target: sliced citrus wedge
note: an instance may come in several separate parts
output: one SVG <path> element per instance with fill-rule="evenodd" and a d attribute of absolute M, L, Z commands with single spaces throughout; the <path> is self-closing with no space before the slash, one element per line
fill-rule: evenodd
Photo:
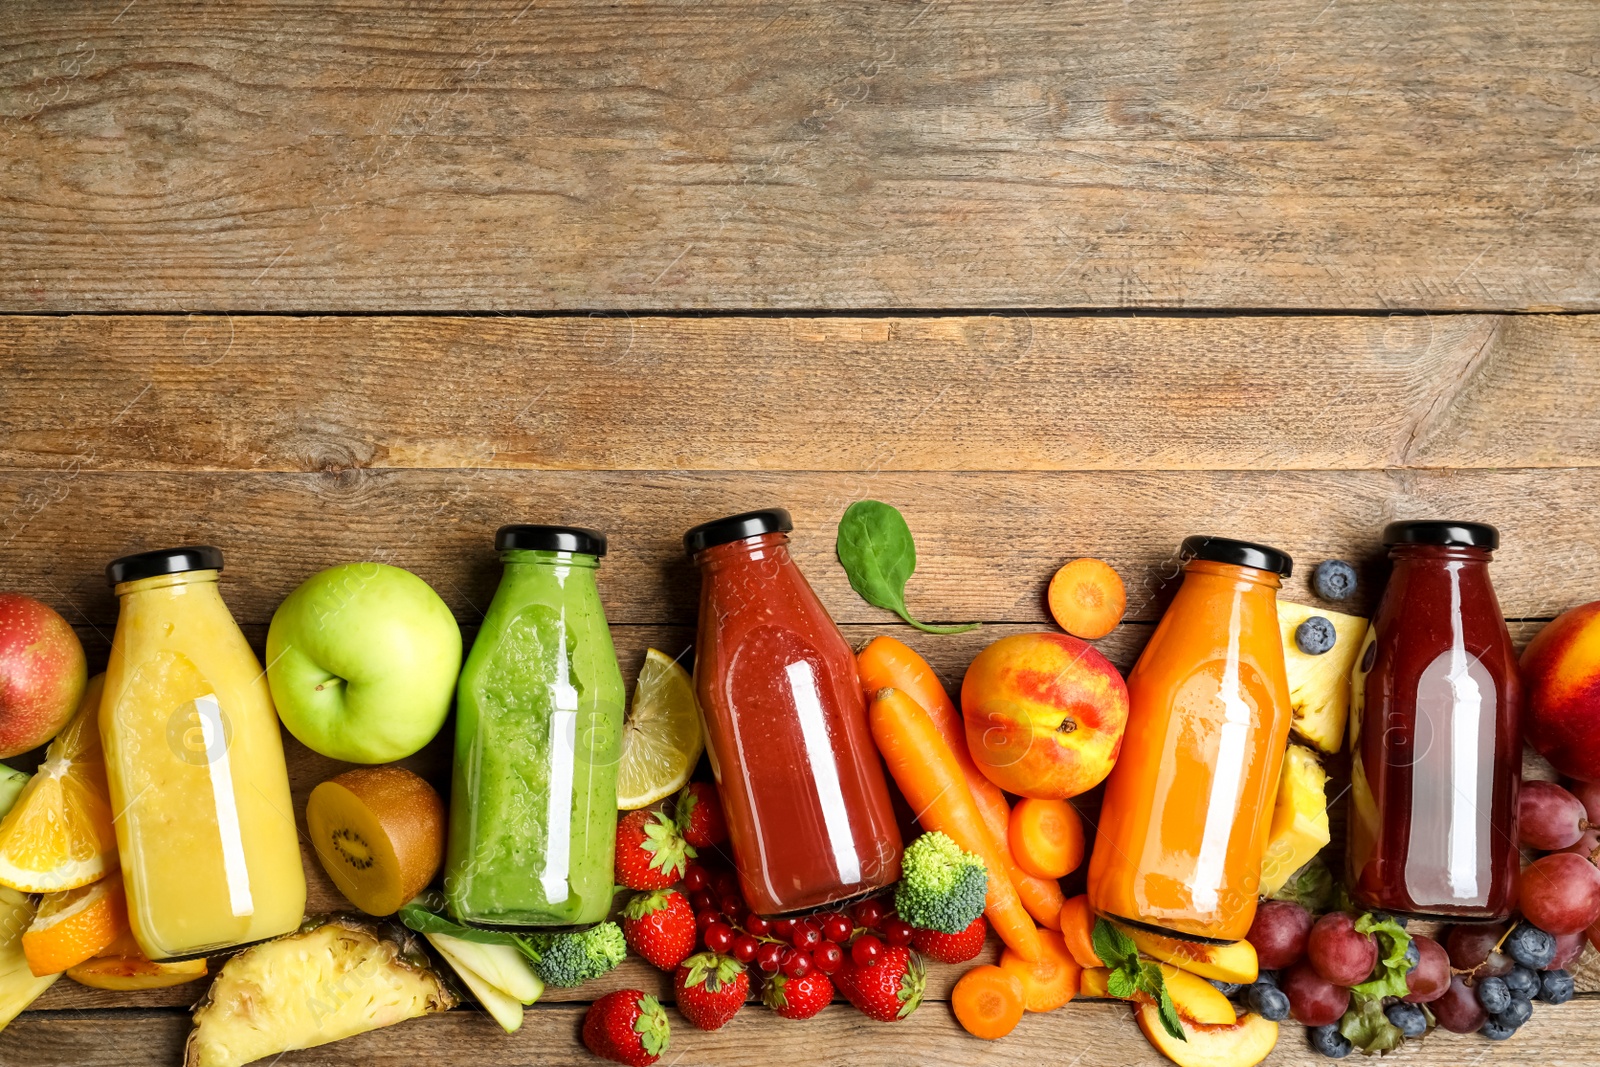
<path fill-rule="evenodd" d="M 105 677 L 98 674 L 87 685 L 80 707 L 67 727 L 50 743 L 45 759 L 0 824 L 0 885 L 28 893 L 59 893 L 95 882 L 117 868 L 117 852 L 97 716 Z"/>
<path fill-rule="evenodd" d="M 625 723 L 617 782 L 618 808 L 630 810 L 645 807 L 677 792 L 688 781 L 704 747 L 701 720 L 690 675 L 684 668 L 660 651 L 649 648 L 636 685 L 632 705 Z"/>
<path fill-rule="evenodd" d="M 22 935 L 22 947 L 30 968 L 37 977 L 61 973 L 95 956 L 113 943 L 129 928 L 121 876 L 113 876 L 84 887 L 43 897 L 31 925 Z"/>
<path fill-rule="evenodd" d="M 204 958 L 172 962 L 153 962 L 146 958 L 131 932 L 126 931 L 94 957 L 67 969 L 67 976 L 82 985 L 108 990 L 127 991 L 167 987 L 194 981 L 207 975 L 207 962 Z"/>

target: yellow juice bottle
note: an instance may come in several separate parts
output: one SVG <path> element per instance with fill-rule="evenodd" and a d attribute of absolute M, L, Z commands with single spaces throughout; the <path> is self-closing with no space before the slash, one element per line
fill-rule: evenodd
<path fill-rule="evenodd" d="M 131 928 L 144 953 L 153 960 L 198 955 L 291 932 L 303 918 L 306 888 L 279 726 L 262 669 L 219 594 L 217 579 L 223 563 L 220 549 L 205 546 L 149 552 L 116 560 L 106 570 L 121 603 L 99 718 Z"/>

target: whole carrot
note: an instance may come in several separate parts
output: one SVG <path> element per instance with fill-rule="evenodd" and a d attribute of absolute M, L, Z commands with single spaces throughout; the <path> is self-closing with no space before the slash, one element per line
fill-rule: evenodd
<path fill-rule="evenodd" d="M 1029 914 L 1041 925 L 1059 930 L 1061 908 L 1066 900 L 1057 881 L 1035 877 L 1016 864 L 1009 846 L 1010 807 L 1002 790 L 978 769 L 968 750 L 963 722 L 952 700 L 930 665 L 913 649 L 891 636 L 878 636 L 858 653 L 858 672 L 869 702 L 881 688 L 895 688 L 905 693 L 927 712 L 936 729 L 954 754 L 983 822 L 992 837 L 1004 870 Z"/>
<path fill-rule="evenodd" d="M 964 780 L 957 757 L 940 734 L 928 713 L 905 692 L 887 687 L 875 695 L 868 713 L 872 734 L 889 771 L 925 829 L 943 832 L 964 849 L 982 858 L 989 871 L 985 912 L 992 926 L 1008 947 L 1030 962 L 1038 960 L 1041 949 L 1038 931 L 1005 873 L 1005 864 Z"/>

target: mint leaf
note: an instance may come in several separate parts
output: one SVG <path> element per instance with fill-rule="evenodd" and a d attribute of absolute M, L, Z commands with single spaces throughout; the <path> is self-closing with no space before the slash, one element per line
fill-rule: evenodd
<path fill-rule="evenodd" d="M 1112 970 L 1107 979 L 1107 993 L 1114 998 L 1125 1000 L 1131 999 L 1137 990 L 1134 983 L 1122 969 Z"/>
<path fill-rule="evenodd" d="M 1411 968 L 1406 958 L 1411 941 L 1409 934 L 1393 919 L 1378 919 L 1373 913 L 1365 913 L 1355 921 L 1355 932 L 1374 935 L 1379 949 L 1379 957 L 1373 973 L 1366 981 L 1351 988 L 1353 994 L 1374 998 L 1389 996 L 1404 997 L 1408 991 L 1406 976 Z"/>
<path fill-rule="evenodd" d="M 1356 1047 L 1368 1055 L 1398 1049 L 1404 1042 L 1404 1034 L 1388 1020 L 1383 1010 L 1382 998 L 1361 993 L 1353 988 L 1351 992 L 1352 1005 L 1341 1019 L 1339 1025 L 1340 1033 Z"/>
<path fill-rule="evenodd" d="M 1137 975 L 1138 953 L 1135 944 L 1127 934 L 1103 918 L 1097 918 L 1091 933 L 1091 942 L 1096 954 L 1108 968 L 1127 968 Z"/>
<path fill-rule="evenodd" d="M 941 634 L 959 633 L 976 628 L 981 624 L 936 625 L 922 623 L 909 614 L 904 599 L 905 586 L 916 566 L 916 552 L 913 538 L 903 516 L 894 507 L 876 500 L 861 500 L 851 504 L 841 518 L 837 529 L 836 552 L 853 589 L 870 604 L 894 612 L 907 623 L 925 632 Z"/>
<path fill-rule="evenodd" d="M 1158 1014 L 1164 1029 L 1174 1038 L 1181 1041 L 1187 1042 L 1187 1036 L 1168 992 L 1163 983 L 1159 991 Z"/>

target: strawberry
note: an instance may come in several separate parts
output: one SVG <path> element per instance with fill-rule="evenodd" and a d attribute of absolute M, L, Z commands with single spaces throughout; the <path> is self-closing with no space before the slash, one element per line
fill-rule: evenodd
<path fill-rule="evenodd" d="M 676 802 L 676 824 L 685 840 L 695 848 L 708 848 L 726 841 L 729 835 L 716 785 L 706 782 L 691 782 L 684 787 Z"/>
<path fill-rule="evenodd" d="M 954 964 L 969 962 L 978 956 L 982 949 L 988 929 L 983 917 L 979 916 L 962 932 L 954 935 L 932 930 L 916 929 L 913 934 L 912 946 L 921 953 L 943 963 Z"/>
<path fill-rule="evenodd" d="M 743 964 L 732 957 L 711 952 L 703 952 L 690 957 L 676 968 L 674 983 L 678 1010 L 691 1024 L 703 1030 L 717 1030 L 732 1018 L 744 1001 L 749 991 L 749 977 Z"/>
<path fill-rule="evenodd" d="M 627 946 L 659 969 L 671 972 L 695 950 L 697 933 L 695 915 L 689 901 L 680 891 L 668 889 L 637 893 L 623 908 L 621 925 Z"/>
<path fill-rule="evenodd" d="M 688 859 L 695 857 L 696 851 L 681 838 L 673 822 L 660 812 L 643 809 L 630 812 L 618 822 L 616 840 L 615 865 L 616 881 L 622 885 L 635 890 L 665 889 L 680 881 L 687 867 Z"/>
<path fill-rule="evenodd" d="M 856 1008 L 871 1018 L 887 1022 L 908 1017 L 920 1004 L 925 988 L 925 972 L 920 956 L 902 946 L 885 946 L 875 962 L 867 967 L 857 966 L 848 954 L 834 978 L 835 985 Z"/>
<path fill-rule="evenodd" d="M 771 976 L 764 985 L 761 999 L 770 1008 L 784 1018 L 799 1020 L 811 1018 L 832 1000 L 835 988 L 828 976 L 819 971 L 811 971 L 798 978 L 791 978 L 781 973 Z"/>
<path fill-rule="evenodd" d="M 595 1055 L 634 1067 L 645 1067 L 656 1062 L 667 1048 L 670 1040 L 670 1025 L 666 1014 L 657 999 L 638 990 L 626 989 L 604 995 L 590 1006 L 585 1016 L 582 1031 L 583 1042 Z"/>

